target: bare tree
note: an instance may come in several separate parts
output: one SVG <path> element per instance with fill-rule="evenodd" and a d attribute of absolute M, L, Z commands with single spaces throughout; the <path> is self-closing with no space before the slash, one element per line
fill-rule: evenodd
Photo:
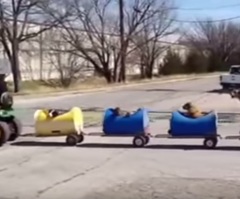
<path fill-rule="evenodd" d="M 129 0 L 127 5 L 125 2 L 124 12 L 125 10 L 126 19 L 124 22 L 127 27 L 125 30 L 125 35 L 123 45 L 120 47 L 119 28 L 119 16 L 112 11 L 115 5 L 113 0 L 75 0 L 71 3 L 74 10 L 72 17 L 76 21 L 69 23 L 61 23 L 64 30 L 68 35 L 65 39 L 78 51 L 78 55 L 90 62 L 97 72 L 105 77 L 108 83 L 125 80 L 125 71 L 120 66 L 120 60 L 121 56 L 127 56 L 128 47 L 133 35 L 139 26 L 146 20 L 152 16 L 151 8 L 153 8 L 157 0 Z M 138 12 L 140 8 L 141 12 Z"/>
<path fill-rule="evenodd" d="M 125 56 L 125 57 L 129 54 L 128 50 L 130 42 L 134 41 L 133 40 L 134 35 L 139 35 L 139 33 L 144 31 L 144 28 L 146 31 L 146 24 L 149 24 L 152 20 L 156 20 L 158 21 L 160 20 L 156 18 L 156 15 L 160 13 L 159 10 L 163 5 L 163 3 L 161 7 L 161 1 L 155 0 L 129 0 L 131 1 L 126 1 L 127 3 L 125 6 L 126 22 L 127 26 L 124 40 L 122 48 L 122 52 L 121 56 Z M 121 69 L 120 78 L 124 80 L 125 80 L 125 72 L 126 70 L 122 68 L 126 66 L 122 62 Z M 143 46 L 139 42 L 138 47 Z M 143 42 L 144 46 L 145 42 Z"/>
<path fill-rule="evenodd" d="M 83 66 L 81 62 L 75 54 L 68 52 L 64 52 L 64 50 L 54 49 L 49 55 L 49 60 L 52 65 L 57 72 L 59 76 L 59 86 L 65 87 L 69 87 L 70 86 L 78 80 L 81 75 L 81 72 L 83 68 Z"/>
<path fill-rule="evenodd" d="M 57 72 L 58 78 L 59 82 L 54 81 L 54 83 L 56 83 L 60 86 L 64 87 L 68 87 L 70 86 L 82 76 L 82 73 L 85 65 L 84 64 L 85 59 L 84 61 L 81 57 L 79 57 L 68 43 L 62 39 L 61 38 L 61 31 L 58 29 L 51 29 L 53 30 L 49 31 L 45 34 L 44 41 L 45 51 L 47 51 L 46 55 L 48 55 L 46 57 L 50 64 L 53 68 L 54 72 Z"/>
<path fill-rule="evenodd" d="M 19 91 L 19 85 L 21 77 L 20 75 L 19 56 L 20 44 L 25 41 L 35 37 L 47 30 L 48 30 L 55 26 L 59 23 L 59 20 L 54 19 L 51 17 L 46 17 L 45 9 L 55 10 L 56 4 L 50 0 L 11 0 L 6 1 L 2 0 L 0 2 L 0 40 L 2 44 L 10 62 L 13 76 L 14 84 L 14 91 L 17 92 Z M 61 20 L 66 16 L 66 12 L 64 15 L 58 16 Z M 46 24 L 40 28 L 38 23 Z M 40 18 L 42 20 L 37 20 Z"/>
<path fill-rule="evenodd" d="M 239 24 L 224 21 L 217 23 L 210 19 L 204 21 L 198 21 L 193 28 L 192 31 L 188 31 L 185 33 L 184 42 L 192 48 L 196 49 L 209 55 L 211 64 L 210 62 L 209 66 L 210 66 L 209 70 L 212 71 L 220 69 L 221 64 L 228 62 L 230 58 L 235 52 L 239 51 L 240 37 L 240 28 Z"/>
<path fill-rule="evenodd" d="M 75 49 L 78 56 L 90 62 L 95 69 L 97 73 L 104 76 L 109 83 L 112 82 L 111 63 L 111 57 L 113 54 L 113 50 L 114 48 L 112 42 L 113 38 L 109 35 L 114 33 L 114 24 L 111 18 L 113 16 L 109 12 L 109 7 L 111 0 L 94 0 L 84 1 L 76 0 L 70 4 L 75 9 L 72 13 L 72 18 L 76 19 L 72 22 L 66 23 L 61 23 L 64 30 L 64 37 L 67 42 Z M 110 34 L 105 34 L 107 31 Z M 113 18 L 114 21 L 114 15 Z"/>
<path fill-rule="evenodd" d="M 175 14 L 171 8 L 173 7 L 172 3 L 168 0 L 162 0 L 157 2 L 158 4 L 156 5 L 154 15 L 144 21 L 142 25 L 140 26 L 141 30 L 136 33 L 133 40 L 136 46 L 137 52 L 140 58 L 140 62 L 141 78 L 152 78 L 154 66 L 157 64 L 156 62 L 162 52 L 166 51 L 169 45 L 160 41 L 165 39 L 168 36 L 176 33 L 176 29 L 173 25 L 173 21 Z"/>

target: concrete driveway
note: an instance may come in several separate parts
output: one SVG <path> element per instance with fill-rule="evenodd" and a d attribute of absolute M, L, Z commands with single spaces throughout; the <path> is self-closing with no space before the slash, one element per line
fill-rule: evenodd
<path fill-rule="evenodd" d="M 66 198 L 73 199 L 133 199 L 137 198 L 150 199 L 163 199 L 222 198 L 234 199 L 240 198 L 239 182 L 240 176 L 240 141 L 220 140 L 217 150 L 203 150 L 202 145 L 202 140 L 180 140 L 152 139 L 150 143 L 146 148 L 140 149 L 132 148 L 131 143 L 133 138 L 87 137 L 84 143 L 76 147 L 66 147 L 63 143 L 65 138 L 50 138 L 38 139 L 30 137 L 22 137 L 12 145 L 7 145 L 0 149 L 0 199 L 29 199 L 54 199 Z M 219 88 L 218 78 L 211 78 L 197 80 L 164 84 L 157 84 L 131 87 L 104 93 L 94 93 L 90 94 L 27 100 L 20 100 L 16 102 L 16 108 L 20 110 L 19 115 L 26 126 L 32 123 L 32 114 L 37 107 L 44 107 L 69 108 L 73 106 L 105 108 L 111 106 L 119 106 L 129 109 L 133 109 L 144 106 L 153 111 L 162 112 L 157 114 L 163 114 L 163 112 L 170 112 L 178 108 L 187 101 L 193 101 L 206 110 L 214 109 L 221 113 L 222 119 L 219 128 L 219 133 L 225 135 L 238 134 L 238 116 L 240 112 L 240 102 L 232 99 L 227 95 L 221 95 L 217 92 Z M 152 124 L 151 131 L 157 134 L 166 132 L 168 128 L 168 120 L 164 117 L 156 117 Z M 85 131 L 98 131 L 100 127 L 92 127 Z M 33 129 L 25 128 L 25 132 Z"/>

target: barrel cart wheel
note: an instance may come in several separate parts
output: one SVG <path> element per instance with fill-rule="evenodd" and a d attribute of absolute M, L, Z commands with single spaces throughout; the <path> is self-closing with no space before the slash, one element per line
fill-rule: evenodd
<path fill-rule="evenodd" d="M 171 130 L 169 128 L 168 133 L 170 136 L 171 134 Z"/>
<path fill-rule="evenodd" d="M 15 141 L 20 135 L 22 131 L 22 125 L 20 121 L 21 120 L 19 120 L 16 118 L 15 118 L 10 122 L 8 124 L 11 131 L 11 134 L 8 141 Z"/>
<path fill-rule="evenodd" d="M 150 137 L 148 136 L 144 136 L 145 141 L 145 145 L 147 145 L 149 143 L 150 139 Z"/>
<path fill-rule="evenodd" d="M 216 146 L 218 141 L 216 137 L 212 138 L 205 138 L 205 139 L 203 143 L 204 147 L 208 149 L 214 149 Z"/>
<path fill-rule="evenodd" d="M 145 143 L 146 145 L 146 140 L 145 136 L 136 136 L 135 138 L 134 136 L 133 142 L 133 146 L 136 147 L 141 148 L 139 147 L 144 147 Z"/>
<path fill-rule="evenodd" d="M 66 141 L 67 145 L 72 146 L 76 146 L 79 141 L 79 138 L 77 134 L 71 134 L 66 137 Z"/>
<path fill-rule="evenodd" d="M 78 143 L 82 143 L 84 140 L 84 135 L 82 133 L 76 136 L 78 136 Z"/>
<path fill-rule="evenodd" d="M 11 133 L 11 131 L 7 123 L 3 122 L 0 122 L 0 146 L 2 146 L 9 140 Z"/>

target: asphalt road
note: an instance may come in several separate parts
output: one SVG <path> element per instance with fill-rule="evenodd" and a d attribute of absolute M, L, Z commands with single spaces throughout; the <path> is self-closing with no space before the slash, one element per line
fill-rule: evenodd
<path fill-rule="evenodd" d="M 240 176 L 240 142 L 236 140 L 220 140 L 216 150 L 203 150 L 202 145 L 202 140 L 180 140 L 152 139 L 148 147 L 141 149 L 136 149 L 131 146 L 132 138 L 86 137 L 86 141 L 77 147 L 67 147 L 63 144 L 64 138 L 43 138 L 22 137 L 14 145 L 7 145 L 0 149 L 0 199 L 56 199 L 64 198 L 75 199 L 133 199 L 137 198 L 150 199 L 188 199 L 197 198 L 236 199 L 240 198 L 239 182 Z M 140 107 L 146 107 L 153 111 L 162 112 L 170 112 L 178 108 L 187 101 L 193 101 L 205 110 L 215 109 L 219 112 L 227 112 L 226 116 L 227 120 L 219 124 L 219 133 L 225 135 L 238 134 L 238 112 L 240 112 L 240 102 L 232 99 L 227 95 L 221 95 L 217 92 L 218 88 L 218 78 L 211 78 L 191 81 L 130 87 L 109 92 L 69 96 L 27 100 L 18 100 L 15 105 L 19 115 L 26 126 L 32 123 L 32 114 L 37 107 L 69 108 L 73 106 L 105 108 L 111 106 L 120 106 L 126 109 L 134 109 Z M 152 124 L 151 131 L 156 134 L 166 132 L 169 122 L 163 117 L 156 117 Z M 85 131 L 98 131 L 99 127 L 93 127 Z M 25 131 L 33 130 L 25 127 Z"/>

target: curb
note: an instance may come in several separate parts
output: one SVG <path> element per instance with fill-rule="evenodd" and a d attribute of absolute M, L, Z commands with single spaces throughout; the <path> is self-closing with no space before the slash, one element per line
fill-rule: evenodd
<path fill-rule="evenodd" d="M 115 89 L 118 90 L 125 88 L 136 87 L 134 86 L 151 85 L 157 84 L 172 83 L 177 82 L 194 80 L 201 79 L 205 79 L 219 76 L 219 74 L 213 74 L 211 75 L 205 75 L 199 76 L 195 75 L 187 77 L 181 77 L 173 79 L 167 80 L 161 80 L 161 79 L 154 81 L 149 81 L 136 83 L 132 83 L 112 86 L 101 88 L 89 89 L 81 90 L 63 91 L 47 93 L 33 94 L 24 94 L 14 95 L 14 98 L 18 99 L 29 98 L 29 99 L 34 98 L 53 97 L 66 95 L 83 94 L 81 95 L 92 93 L 108 91 L 111 91 Z"/>

